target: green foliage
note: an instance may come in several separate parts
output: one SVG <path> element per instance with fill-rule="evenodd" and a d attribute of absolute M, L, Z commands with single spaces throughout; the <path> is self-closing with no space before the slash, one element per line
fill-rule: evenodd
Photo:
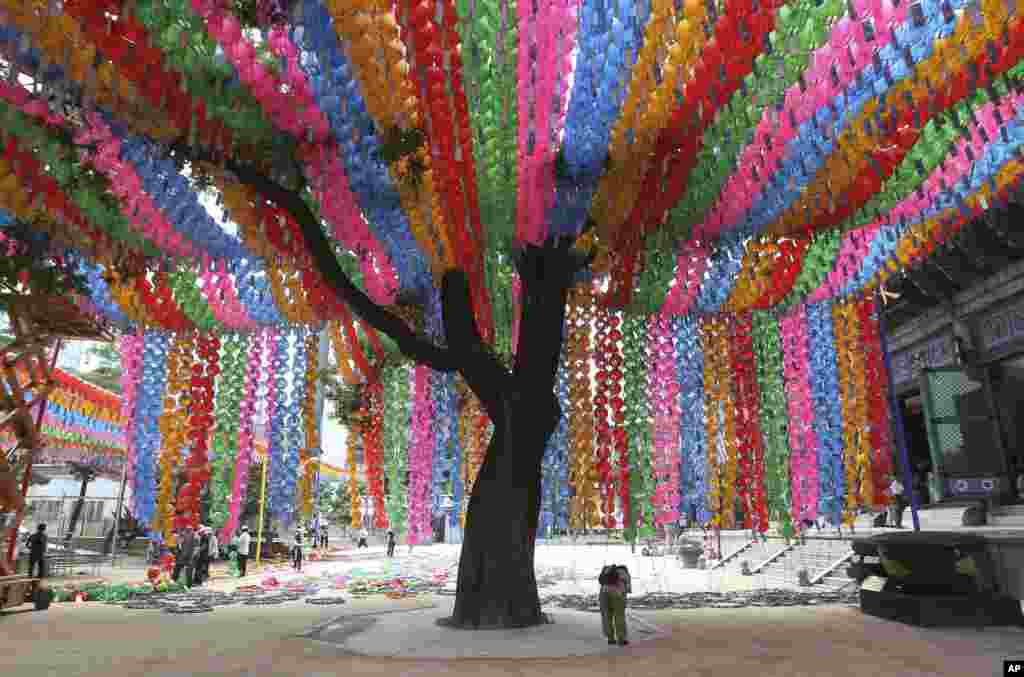
<path fill-rule="evenodd" d="M 7 250 L 8 241 L 0 245 L 4 255 L 0 257 L 0 294 L 20 294 L 63 295 L 71 293 L 84 294 L 87 289 L 85 278 L 77 273 L 66 260 L 51 255 L 48 239 L 38 234 L 38 229 L 19 221 L 14 221 L 0 227 L 0 231 L 6 239 L 15 241 L 16 252 L 9 256 Z M 4 309 L 0 301 L 0 310 Z"/>
<path fill-rule="evenodd" d="M 98 343 L 89 348 L 87 354 L 97 359 L 98 365 L 93 371 L 73 371 L 74 375 L 83 380 L 96 386 L 115 393 L 121 393 L 121 380 L 122 372 L 120 355 L 113 343 Z"/>
<path fill-rule="evenodd" d="M 352 504 L 347 483 L 330 481 L 322 482 L 320 486 L 320 494 L 319 509 L 322 515 L 333 525 L 350 525 L 352 516 Z M 357 481 L 357 493 L 360 498 L 367 494 L 367 488 L 365 482 Z"/>

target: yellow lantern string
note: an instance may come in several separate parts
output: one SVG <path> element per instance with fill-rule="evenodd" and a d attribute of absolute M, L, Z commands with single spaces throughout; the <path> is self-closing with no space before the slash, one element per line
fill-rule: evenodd
<path fill-rule="evenodd" d="M 139 295 L 132 281 L 122 281 L 120 274 L 107 265 L 106 269 L 108 284 L 112 298 L 120 310 L 132 321 L 142 326 L 153 326 L 157 324 L 149 314 L 148 310 Z"/>
<path fill-rule="evenodd" d="M 718 350 L 718 338 L 719 326 L 716 320 L 708 318 L 701 321 L 701 336 L 704 361 L 704 417 L 707 445 L 707 472 L 706 476 L 708 509 L 712 517 L 712 526 L 721 528 L 722 524 L 721 508 L 722 486 L 718 456 L 719 452 L 720 413 L 721 407 L 721 388 L 719 363 L 721 356 Z"/>
<path fill-rule="evenodd" d="M 167 381 L 159 424 L 161 439 L 159 488 L 154 519 L 154 531 L 162 532 L 165 542 L 173 547 L 175 537 L 173 531 L 175 482 L 174 471 L 180 463 L 182 450 L 187 446 L 189 395 L 195 336 L 191 333 L 177 335 L 168 354 L 167 363 Z"/>
<path fill-rule="evenodd" d="M 333 321 L 328 324 L 328 333 L 334 348 L 335 354 L 344 382 L 349 385 L 355 385 L 361 381 L 354 372 L 349 360 L 349 353 L 343 336 L 341 330 L 340 321 Z"/>
<path fill-rule="evenodd" d="M 215 184 L 221 192 L 224 207 L 229 218 L 239 226 L 239 235 L 246 246 L 258 256 L 270 261 L 276 258 L 277 252 L 262 232 L 260 206 L 262 200 L 254 190 L 243 184 L 228 181 L 219 171 L 211 171 Z"/>
<path fill-rule="evenodd" d="M 311 333 L 305 337 L 306 365 L 306 372 L 304 376 L 306 381 L 305 398 L 303 404 L 306 450 L 314 450 L 320 448 L 318 421 L 316 417 L 317 385 L 317 375 L 319 360 L 319 334 Z M 317 464 L 313 462 L 308 462 L 303 466 L 304 470 L 300 483 L 300 505 L 304 516 L 308 519 L 312 518 L 314 505 L 314 493 Z"/>
<path fill-rule="evenodd" d="M 346 462 L 349 473 L 348 478 L 348 491 L 351 508 L 351 528 L 357 529 L 362 527 L 362 521 L 361 502 L 358 490 L 357 465 L 356 461 L 357 441 L 360 433 L 354 428 L 349 428 L 346 438 L 347 445 L 346 454 Z"/>
<path fill-rule="evenodd" d="M 600 181 L 592 203 L 591 215 L 604 233 L 625 221 L 636 202 L 649 159 L 653 152 L 659 133 L 669 122 L 675 106 L 675 97 L 683 81 L 692 77 L 692 69 L 705 43 L 706 4 L 700 0 L 685 0 L 682 16 L 677 15 L 672 0 L 654 0 L 645 33 L 643 45 L 632 70 L 622 111 L 611 132 L 609 148 L 609 169 Z M 655 67 L 662 63 L 662 82 L 655 84 Z M 626 133 L 632 129 L 633 139 Z"/>
<path fill-rule="evenodd" d="M 309 301 L 308 293 L 302 282 L 300 274 L 294 268 L 290 267 L 286 269 L 285 284 L 290 293 L 289 296 L 292 302 L 294 315 L 297 320 L 297 324 L 302 324 L 307 325 L 316 323 L 316 318 Z"/>
<path fill-rule="evenodd" d="M 594 463 L 594 419 L 591 398 L 591 366 L 590 333 L 593 322 L 593 308 L 592 285 L 583 283 L 570 291 L 566 318 L 567 324 L 566 351 L 569 373 L 569 438 L 572 450 L 570 481 L 576 492 L 571 502 L 570 519 L 574 529 L 593 528 L 600 524 L 600 498 L 597 486 L 599 479 Z"/>
<path fill-rule="evenodd" d="M 803 190 L 799 199 L 769 228 L 769 232 L 784 233 L 794 232 L 809 221 L 814 221 L 835 207 L 833 198 L 850 190 L 853 182 L 868 166 L 870 153 L 884 140 L 884 132 L 872 123 L 876 114 L 881 108 L 883 121 L 881 129 L 885 129 L 887 120 L 892 114 L 901 115 L 903 111 L 887 109 L 878 96 L 866 102 L 857 118 L 848 125 L 840 136 L 839 147 L 841 152 L 833 153 L 817 173 L 814 180 Z M 988 31 L 1001 31 L 1005 23 L 1005 15 L 1000 11 L 980 13 L 980 23 L 974 12 L 964 12 L 958 18 L 953 34 L 947 38 L 936 40 L 933 55 L 914 66 L 914 76 L 896 83 L 885 95 L 885 101 L 909 106 L 908 94 L 915 106 L 923 106 L 932 92 L 941 88 L 942 82 L 948 76 L 942 71 L 959 72 L 978 57 L 986 47 Z M 867 133 L 865 125 L 877 131 Z"/>
<path fill-rule="evenodd" d="M 874 490 L 870 468 L 870 458 L 871 454 L 870 437 L 867 431 L 870 423 L 868 413 L 868 394 L 861 326 L 857 303 L 851 302 L 848 306 L 850 310 L 848 317 L 850 342 L 850 366 L 854 397 L 850 407 L 853 417 L 853 434 L 855 462 L 859 483 L 859 506 L 871 506 L 874 502 Z"/>
<path fill-rule="evenodd" d="M 833 307 L 833 328 L 836 339 L 838 378 L 840 388 L 843 428 L 843 454 L 846 482 L 846 501 L 843 518 L 845 524 L 850 527 L 856 518 L 858 505 L 857 498 L 859 494 L 857 480 L 856 455 L 856 446 L 853 429 L 853 415 L 852 404 L 854 396 L 852 389 L 851 367 L 852 363 L 849 320 L 850 306 L 845 303 L 835 303 Z"/>
<path fill-rule="evenodd" d="M 12 168 L 4 158 L 0 156 L 0 207 L 11 213 L 18 218 L 26 221 L 31 219 L 32 213 L 28 198 L 28 192 L 24 188 Z"/>
<path fill-rule="evenodd" d="M 90 40 L 79 22 L 67 14 L 50 15 L 48 0 L 0 0 L 0 9 L 6 10 L 8 21 L 31 39 L 33 46 L 40 50 L 49 62 L 61 65 L 65 74 L 100 104 L 120 114 L 120 119 L 129 120 L 135 130 L 161 140 L 170 140 L 181 134 L 167 124 L 168 117 L 146 105 L 141 97 L 135 95 L 133 86 L 128 78 L 121 76 L 112 62 L 104 60 L 94 68 L 97 52 L 97 45 Z"/>

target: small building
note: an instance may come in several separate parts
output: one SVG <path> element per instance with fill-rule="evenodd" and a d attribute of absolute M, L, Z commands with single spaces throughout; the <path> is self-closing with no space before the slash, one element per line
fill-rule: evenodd
<path fill-rule="evenodd" d="M 47 484 L 30 487 L 27 498 L 28 509 L 22 525 L 33 532 L 39 523 L 46 523 L 48 532 L 53 537 L 63 537 L 70 523 L 70 519 L 81 490 L 81 484 L 72 474 L 65 464 L 36 465 L 34 470 L 50 480 Z M 77 538 L 102 538 L 113 527 L 121 479 L 102 474 L 88 484 L 84 505 L 73 536 Z M 130 487 L 125 488 L 124 505 L 131 505 Z"/>

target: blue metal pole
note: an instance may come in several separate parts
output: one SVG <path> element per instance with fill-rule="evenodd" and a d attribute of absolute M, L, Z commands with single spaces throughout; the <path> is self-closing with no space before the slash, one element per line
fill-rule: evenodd
<path fill-rule="evenodd" d="M 892 361 L 888 346 L 887 328 L 883 309 L 884 307 L 880 294 L 876 302 L 876 310 L 879 320 L 879 331 L 881 347 L 883 353 L 888 386 L 891 415 L 895 424 L 896 440 L 898 445 L 903 467 L 905 493 L 909 491 L 911 512 L 914 531 L 920 531 L 920 525 L 918 513 L 918 500 L 912 486 L 912 477 L 906 440 L 902 409 L 899 405 L 893 378 Z"/>

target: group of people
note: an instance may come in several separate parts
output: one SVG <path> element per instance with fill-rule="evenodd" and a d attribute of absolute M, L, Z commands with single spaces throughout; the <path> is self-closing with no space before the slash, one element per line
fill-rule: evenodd
<path fill-rule="evenodd" d="M 178 531 L 176 539 L 175 562 L 172 578 L 176 582 L 180 579 L 181 573 L 185 572 L 185 582 L 188 587 L 200 585 L 209 578 L 210 564 L 220 556 L 220 548 L 218 540 L 212 528 L 204 525 L 196 529 L 189 525 Z"/>

